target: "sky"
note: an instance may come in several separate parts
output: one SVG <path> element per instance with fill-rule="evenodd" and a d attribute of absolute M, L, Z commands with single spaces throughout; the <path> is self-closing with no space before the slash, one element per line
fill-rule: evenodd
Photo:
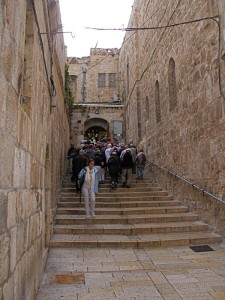
<path fill-rule="evenodd" d="M 60 4 L 62 22 L 63 26 L 63 31 L 71 31 L 75 36 L 74 40 L 70 34 L 65 34 L 64 37 L 65 44 L 67 47 L 67 56 L 73 56 L 77 57 L 88 56 L 90 55 L 90 48 L 94 48 L 97 44 L 97 48 L 120 48 L 122 44 L 125 32 L 123 31 L 97 31 L 84 29 L 85 27 L 118 28 L 127 27 L 129 20 L 134 0 L 59 0 Z"/>

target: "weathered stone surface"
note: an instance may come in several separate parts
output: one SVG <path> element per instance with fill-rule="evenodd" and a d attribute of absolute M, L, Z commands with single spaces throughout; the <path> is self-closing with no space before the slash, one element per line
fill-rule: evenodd
<path fill-rule="evenodd" d="M 1 268 L 0 277 L 0 282 L 5 282 L 3 281 L 7 280 L 9 272 L 9 253 L 10 241 L 9 237 L 7 233 L 3 233 L 5 234 L 0 235 L 0 264 Z"/>
<path fill-rule="evenodd" d="M 8 229 L 14 226 L 16 222 L 16 218 L 17 214 L 16 209 L 17 211 L 17 201 L 16 196 L 17 198 L 17 193 L 15 192 L 10 192 L 9 191 L 8 196 L 7 203 L 8 201 L 7 215 L 7 227 Z"/>
<path fill-rule="evenodd" d="M 127 140 L 133 140 L 136 144 L 145 149 L 149 159 L 177 174 L 185 177 L 202 188 L 224 199 L 225 195 L 224 167 L 225 129 L 224 98 L 221 92 L 225 87 L 224 73 L 225 69 L 224 61 L 218 57 L 218 27 L 214 20 L 203 20 L 197 23 L 158 30 L 146 30 L 126 33 L 125 39 L 120 52 L 119 69 L 121 73 L 120 92 L 125 94 Z M 150 6 L 147 1 L 135 0 L 129 26 L 129 27 L 154 26 L 162 26 L 201 18 L 221 14 L 221 27 L 224 32 L 224 1 L 212 1 L 204 0 L 179 2 L 177 8 L 174 1 L 168 1 L 163 7 L 159 1 L 152 1 Z M 217 211 L 212 200 L 193 190 L 192 186 L 186 186 L 169 174 L 158 169 L 149 167 L 148 171 L 164 188 L 171 191 L 177 199 L 183 199 L 184 204 L 197 212 L 218 231 L 224 235 L 224 214 L 225 210 L 222 204 Z M 225 49 L 224 36 L 221 36 L 221 52 Z M 174 60 L 174 72 L 170 72 L 171 60 Z M 171 104 L 176 97 L 176 105 L 171 107 Z M 157 118 L 159 110 L 161 118 Z"/>
<path fill-rule="evenodd" d="M 160 249 L 155 248 L 135 249 L 68 249 L 64 248 L 60 249 L 51 249 L 49 255 L 46 271 L 37 298 L 39 300 L 51 300 L 63 298 L 74 299 L 125 299 L 130 300 L 143 299 L 157 299 L 178 300 L 185 299 L 189 300 L 204 299 L 223 299 L 225 290 L 224 285 L 225 281 L 224 260 L 224 247 L 213 245 L 215 251 L 204 253 L 195 253 L 188 247 L 172 247 Z M 51 280 L 54 275 L 67 273 L 70 268 L 72 275 L 78 268 L 83 269 L 85 277 L 85 284 L 70 284 L 66 285 L 51 283 Z M 197 263 L 193 261 L 194 256 L 197 259 L 206 259 L 205 263 Z M 211 258 L 211 262 L 206 261 Z M 125 271 L 123 267 L 127 267 Z"/>
<path fill-rule="evenodd" d="M 59 186 L 67 164 L 66 157 L 67 148 L 69 144 L 69 132 L 68 111 L 64 99 L 64 83 L 65 53 L 63 36 L 58 35 L 54 40 L 54 57 L 50 49 L 47 38 L 43 37 L 43 44 L 44 58 L 40 44 L 40 39 L 31 2 L 25 0 L 17 1 L 1 1 L 0 10 L 0 86 L 1 96 L 0 119 L 0 224 L 0 299 L 8 300 L 34 300 L 41 276 L 44 268 L 46 253 L 45 235 L 51 235 L 52 227 L 52 221 L 45 217 L 47 209 L 55 209 L 56 203 L 59 196 Z M 45 3 L 35 3 L 35 8 L 41 31 L 45 32 L 50 29 L 45 27 L 50 21 L 51 13 L 46 15 Z M 51 108 L 51 93 L 50 78 L 52 74 L 57 96 L 56 107 Z M 61 25 L 59 7 L 56 2 L 57 23 Z M 45 199 L 45 189 L 48 189 L 49 197 Z"/>
<path fill-rule="evenodd" d="M 6 283 L 3 288 L 3 299 L 14 299 L 14 278 L 12 277 L 10 277 Z"/>
<path fill-rule="evenodd" d="M 7 228 L 7 195 L 5 191 L 4 190 L 0 190 L 0 234 L 5 232 Z"/>
<path fill-rule="evenodd" d="M 11 229 L 10 234 L 10 271 L 12 274 L 14 270 L 17 262 L 17 228 L 15 227 Z"/>

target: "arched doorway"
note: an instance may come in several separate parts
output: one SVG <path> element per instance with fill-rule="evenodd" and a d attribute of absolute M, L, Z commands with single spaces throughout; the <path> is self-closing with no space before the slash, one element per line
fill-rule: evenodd
<path fill-rule="evenodd" d="M 103 119 L 99 118 L 93 118 L 86 121 L 85 120 L 84 127 L 84 134 L 85 138 L 92 139 L 90 138 L 95 138 L 96 141 L 100 140 L 106 136 L 110 135 L 109 134 L 109 125 L 107 121 Z"/>

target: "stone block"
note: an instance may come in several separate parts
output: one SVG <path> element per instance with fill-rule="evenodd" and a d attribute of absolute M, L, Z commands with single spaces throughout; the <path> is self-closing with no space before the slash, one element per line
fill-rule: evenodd
<path fill-rule="evenodd" d="M 6 129 L 9 135 L 10 134 L 16 141 L 17 133 L 17 128 L 18 110 L 18 96 L 12 87 L 8 87 L 8 90 L 6 102 L 6 110 L 5 119 Z"/>
<path fill-rule="evenodd" d="M 0 285 L 6 280 L 7 280 L 9 272 L 9 255 L 10 239 L 7 233 L 3 233 L 5 234 L 0 235 L 0 264 L 1 268 L 0 277 Z"/>
<path fill-rule="evenodd" d="M 16 188 L 21 188 L 25 186 L 25 179 L 26 157 L 25 152 L 23 149 L 19 148 L 16 147 L 15 150 L 14 168 L 13 177 L 13 186 Z"/>
<path fill-rule="evenodd" d="M 8 229 L 14 226 L 16 222 L 16 218 L 17 214 L 16 209 L 17 211 L 17 193 L 15 192 L 9 192 L 8 195 L 8 202 L 7 219 L 7 227 Z"/>
<path fill-rule="evenodd" d="M 14 142 L 9 135 L 0 132 L 0 142 L 1 140 L 0 147 L 0 160 L 2 163 L 0 171 L 0 188 L 2 188 L 7 189 L 7 188 L 11 189 L 12 187 L 13 170 L 14 156 Z"/>
<path fill-rule="evenodd" d="M 12 37 L 8 28 L 6 26 L 1 37 L 2 39 L 2 47 L 0 57 L 1 62 L 2 60 L 2 70 L 8 82 L 9 80 L 10 82 L 12 71 L 13 62 L 15 55 L 15 47 L 13 47 Z"/>
<path fill-rule="evenodd" d="M 0 190 L 0 234 L 5 232 L 7 228 L 7 209 L 8 211 L 7 202 L 7 194 L 4 190 Z"/>
<path fill-rule="evenodd" d="M 10 272 L 12 273 L 14 271 L 17 261 L 17 228 L 15 227 L 11 229 L 10 234 Z"/>
<path fill-rule="evenodd" d="M 20 260 L 24 253 L 26 249 L 27 245 L 27 238 L 26 223 L 24 222 L 19 224 L 18 223 L 17 229 L 16 246 L 17 251 L 16 252 L 17 261 Z"/>
<path fill-rule="evenodd" d="M 14 280 L 12 275 L 8 280 L 3 287 L 3 299 L 15 299 L 14 294 Z"/>
<path fill-rule="evenodd" d="M 5 130 L 5 123 L 6 105 L 6 101 L 8 89 L 8 84 L 3 74 L 0 74 L 0 80 L 1 98 L 0 116 L 0 128 L 1 130 Z M 0 60 L 0 68 L 2 63 Z"/>
<path fill-rule="evenodd" d="M 17 299 L 23 299 L 24 297 L 23 298 L 22 281 L 22 265 L 21 260 L 17 265 L 15 270 L 14 273 L 14 295 L 16 295 Z"/>
<path fill-rule="evenodd" d="M 25 220 L 26 209 L 25 204 L 26 204 L 25 199 L 26 201 L 25 196 L 26 192 L 19 191 L 17 194 L 16 209 L 17 222 L 23 222 L 21 221 Z"/>

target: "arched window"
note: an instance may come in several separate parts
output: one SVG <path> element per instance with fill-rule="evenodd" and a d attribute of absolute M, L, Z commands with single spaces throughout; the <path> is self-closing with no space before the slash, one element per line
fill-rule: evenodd
<path fill-rule="evenodd" d="M 156 119 L 156 123 L 160 122 L 161 120 L 161 112 L 160 101 L 160 97 L 159 84 L 158 79 L 155 84 L 155 105 Z"/>
<path fill-rule="evenodd" d="M 175 62 L 173 58 L 171 58 L 169 62 L 168 82 L 169 84 L 169 95 L 170 111 L 172 111 L 177 105 L 177 99 L 176 82 L 176 69 Z"/>

